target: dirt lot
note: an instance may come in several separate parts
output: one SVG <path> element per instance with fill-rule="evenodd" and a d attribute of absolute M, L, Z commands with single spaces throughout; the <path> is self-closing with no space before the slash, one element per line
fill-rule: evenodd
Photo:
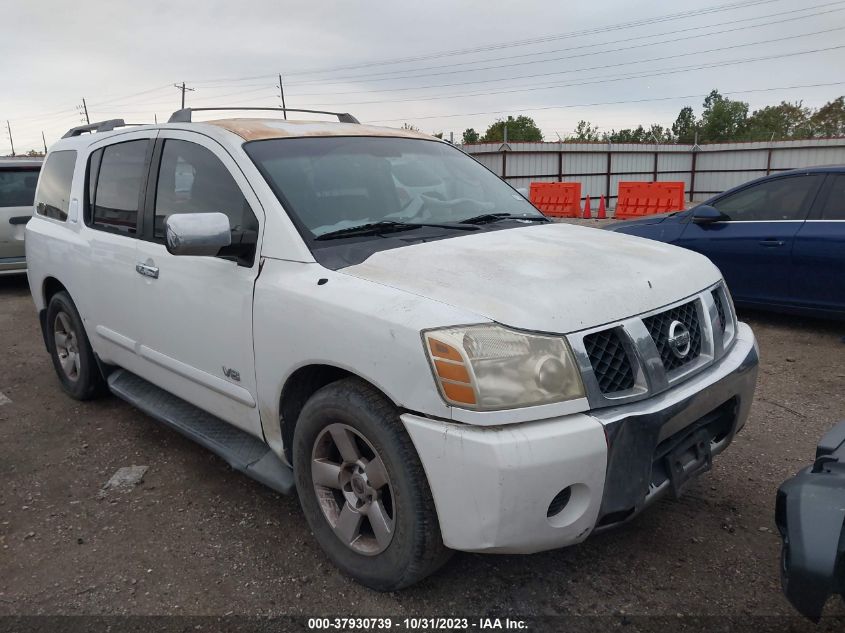
<path fill-rule="evenodd" d="M 581 546 L 529 556 L 456 555 L 441 572 L 417 586 L 395 594 L 377 594 L 342 577 L 325 558 L 310 535 L 295 498 L 282 497 L 230 469 L 223 461 L 114 398 L 79 404 L 62 394 L 44 348 L 25 279 L 0 278 L 0 390 L 11 402 L 0 399 L 0 614 L 224 614 L 277 615 L 484 614 L 532 616 L 562 614 L 713 614 L 792 614 L 778 581 L 779 540 L 773 522 L 774 493 L 779 483 L 811 460 L 817 438 L 845 413 L 845 325 L 754 313 L 742 314 L 758 335 L 763 359 L 757 396 L 746 429 L 681 501 L 662 501 L 623 528 L 592 537 Z M 119 467 L 148 465 L 143 483 L 128 492 L 102 492 L 103 485 Z M 839 601 L 829 604 L 829 614 L 845 615 L 845 606 Z"/>

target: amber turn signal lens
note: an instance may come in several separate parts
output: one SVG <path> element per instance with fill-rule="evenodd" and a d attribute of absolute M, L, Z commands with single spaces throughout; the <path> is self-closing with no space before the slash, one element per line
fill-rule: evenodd
<path fill-rule="evenodd" d="M 463 362 L 463 359 L 459 351 L 453 347 L 436 339 L 430 338 L 428 339 L 429 347 L 433 356 L 459 362 Z"/>
<path fill-rule="evenodd" d="M 475 404 L 476 402 L 475 392 L 471 386 L 441 381 L 442 386 L 444 393 L 449 400 L 456 402 L 467 404 Z"/>
<path fill-rule="evenodd" d="M 427 341 L 437 378 L 446 399 L 453 404 L 475 405 L 477 400 L 470 373 L 465 365 L 463 356 L 457 348 L 429 336 Z"/>
<path fill-rule="evenodd" d="M 464 364 L 450 363 L 438 360 L 435 360 L 435 365 L 438 376 L 443 379 L 469 384 L 471 381 L 469 374 Z"/>

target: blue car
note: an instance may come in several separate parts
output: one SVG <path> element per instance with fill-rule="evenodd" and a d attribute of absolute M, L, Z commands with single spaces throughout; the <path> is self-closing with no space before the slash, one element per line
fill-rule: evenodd
<path fill-rule="evenodd" d="M 755 180 L 720 194 L 689 210 L 615 223 L 608 230 L 659 240 L 699 252 L 707 256 L 721 269 L 736 303 L 747 306 L 845 319 L 845 166 L 809 168 L 784 172 Z"/>

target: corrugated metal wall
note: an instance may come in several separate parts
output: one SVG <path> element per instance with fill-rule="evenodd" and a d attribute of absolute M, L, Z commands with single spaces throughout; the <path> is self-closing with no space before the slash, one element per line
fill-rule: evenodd
<path fill-rule="evenodd" d="M 594 198 L 604 194 L 612 208 L 619 181 L 684 181 L 688 200 L 697 202 L 737 185 L 779 170 L 821 165 L 845 164 L 845 139 L 819 139 L 811 140 L 741 143 L 707 144 L 699 146 L 680 145 L 582 143 L 510 143 L 504 152 L 500 143 L 491 143 L 462 146 L 464 150 L 515 187 L 528 187 L 532 181 L 582 182 L 582 195 Z"/>

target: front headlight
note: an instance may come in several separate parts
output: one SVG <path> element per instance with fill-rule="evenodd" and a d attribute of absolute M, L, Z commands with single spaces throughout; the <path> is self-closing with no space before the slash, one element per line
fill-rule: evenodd
<path fill-rule="evenodd" d="M 584 397 L 584 389 L 580 374 L 571 350 L 565 338 L 532 334 L 511 330 L 498 325 L 477 325 L 431 330 L 423 333 L 427 353 L 437 382 L 446 401 L 456 406 L 479 410 L 496 410 L 560 402 Z"/>

